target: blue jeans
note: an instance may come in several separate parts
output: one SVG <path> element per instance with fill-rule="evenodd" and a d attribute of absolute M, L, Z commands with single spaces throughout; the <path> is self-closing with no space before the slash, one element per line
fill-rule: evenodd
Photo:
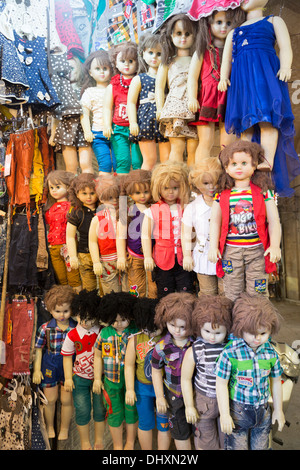
<path fill-rule="evenodd" d="M 95 154 L 98 164 L 99 172 L 105 172 L 109 173 L 116 170 L 116 161 L 114 152 L 111 143 L 111 141 L 104 136 L 102 131 L 93 131 L 94 137 L 92 144 L 92 148 Z"/>
<path fill-rule="evenodd" d="M 103 402 L 102 394 L 100 395 L 93 393 L 92 390 L 93 380 L 83 378 L 77 375 L 73 375 L 73 380 L 75 388 L 73 390 L 73 398 L 75 410 L 75 418 L 76 424 L 82 426 L 86 425 L 90 422 L 91 418 L 91 411 L 93 406 L 93 420 L 96 422 L 102 422 L 105 420 L 106 412 Z"/>
<path fill-rule="evenodd" d="M 269 449 L 269 437 L 272 425 L 271 420 L 271 412 L 268 404 L 257 407 L 251 405 L 247 405 L 231 401 L 230 404 L 230 413 L 235 426 L 231 435 L 225 435 L 225 450 L 265 450 Z"/>

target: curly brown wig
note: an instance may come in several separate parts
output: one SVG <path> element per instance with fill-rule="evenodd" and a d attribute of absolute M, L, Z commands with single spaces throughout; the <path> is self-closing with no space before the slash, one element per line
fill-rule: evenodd
<path fill-rule="evenodd" d="M 67 304 L 71 305 L 72 302 L 76 294 L 72 287 L 68 285 L 53 285 L 46 293 L 44 299 L 45 306 L 49 313 L 54 310 L 56 306 L 60 306 L 66 303 Z"/>
<path fill-rule="evenodd" d="M 213 329 L 224 325 L 228 333 L 230 332 L 232 323 L 232 314 L 233 302 L 229 299 L 223 296 L 206 295 L 202 295 L 201 298 L 197 298 L 193 312 L 192 317 L 192 330 L 191 334 L 195 336 L 201 336 L 201 330 L 205 323 L 211 323 Z"/>
<path fill-rule="evenodd" d="M 155 316 L 154 321 L 158 328 L 162 329 L 166 328 L 167 323 L 172 321 L 178 319 L 182 320 L 186 322 L 186 330 L 192 332 L 192 315 L 194 308 L 196 297 L 192 294 L 184 292 L 177 292 L 175 293 L 171 293 L 160 299 L 155 311 Z"/>
<path fill-rule="evenodd" d="M 77 195 L 80 190 L 84 190 L 86 188 L 96 191 L 96 179 L 94 174 L 90 173 L 81 173 L 81 174 L 74 178 L 71 183 L 69 191 L 69 202 L 70 200 L 72 206 L 76 208 L 82 208 L 83 204 L 78 198 Z"/>

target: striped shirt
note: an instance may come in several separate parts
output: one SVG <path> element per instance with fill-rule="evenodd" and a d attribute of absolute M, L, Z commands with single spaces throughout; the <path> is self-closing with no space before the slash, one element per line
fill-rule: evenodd
<path fill-rule="evenodd" d="M 269 377 L 280 377 L 283 371 L 277 354 L 270 342 L 268 341 L 254 350 L 241 338 L 237 338 L 232 335 L 232 339 L 224 348 L 218 360 L 216 370 L 216 376 L 228 381 L 229 391 L 229 395 L 232 400 L 241 403 L 255 406 L 259 406 L 267 403 L 270 395 Z"/>
<path fill-rule="evenodd" d="M 230 195 L 230 216 L 228 232 L 226 242 L 226 244 L 233 246 L 254 246 L 262 243 L 257 232 L 257 226 L 254 216 L 252 196 L 251 189 L 243 190 L 232 188 Z M 265 202 L 274 198 L 274 191 L 269 190 L 263 194 Z M 220 193 L 217 193 L 214 198 L 215 201 L 220 202 Z"/>
<path fill-rule="evenodd" d="M 57 325 L 57 321 L 53 318 L 48 322 L 42 324 L 39 329 L 36 336 L 35 347 L 38 348 L 42 348 L 47 347 L 50 352 L 55 355 L 60 355 L 63 343 L 69 331 L 76 327 L 77 322 L 71 318 L 69 320 L 69 324 L 68 328 L 64 330 L 60 329 Z"/>
<path fill-rule="evenodd" d="M 186 351 L 192 344 L 193 338 L 189 337 L 187 342 L 182 348 L 174 344 L 172 336 L 168 333 L 157 343 L 152 354 L 152 367 L 156 369 L 164 369 L 164 383 L 170 392 L 178 397 L 182 397 L 181 384 L 181 368 L 183 359 Z"/>
<path fill-rule="evenodd" d="M 196 370 L 196 374 L 194 380 L 194 384 L 197 389 L 203 394 L 209 397 L 216 397 L 216 374 L 215 376 L 216 361 L 226 344 L 226 343 L 211 344 L 200 337 L 198 337 L 192 346 L 193 353 Z"/>

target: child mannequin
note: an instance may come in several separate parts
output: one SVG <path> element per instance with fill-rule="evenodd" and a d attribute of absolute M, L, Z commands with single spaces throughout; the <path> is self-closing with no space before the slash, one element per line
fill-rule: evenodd
<path fill-rule="evenodd" d="M 197 126 L 197 131 L 199 142 L 195 155 L 195 163 L 197 164 L 204 158 L 210 157 L 215 138 L 215 126 L 218 125 L 220 134 L 220 144 L 221 148 L 229 144 L 233 139 L 225 131 L 224 124 L 226 101 L 226 94 L 218 91 L 221 57 L 226 37 L 229 32 L 235 25 L 238 19 L 242 22 L 241 15 L 244 19 L 245 16 L 239 8 L 234 10 L 230 9 L 226 11 L 215 11 L 207 17 L 200 19 L 196 41 L 196 50 L 193 55 L 189 70 L 187 86 L 188 98 L 188 106 L 190 111 L 197 114 L 197 121 L 190 123 Z M 199 86 L 199 77 L 200 79 L 200 89 Z"/>
<path fill-rule="evenodd" d="M 112 79 L 106 90 L 104 98 L 103 111 L 104 136 L 111 140 L 116 160 L 116 173 L 121 174 L 128 173 L 131 168 L 136 169 L 141 168 L 142 162 L 142 156 L 137 142 L 129 140 L 129 123 L 127 111 L 127 105 L 128 89 L 133 78 L 136 74 L 138 65 L 137 58 L 137 44 L 127 41 L 114 47 L 110 51 L 110 55 L 111 61 L 115 74 Z"/>
<path fill-rule="evenodd" d="M 91 450 L 90 433 L 91 411 L 93 407 L 93 418 L 95 429 L 95 437 L 94 450 L 99 450 L 103 449 L 103 437 L 105 426 L 105 410 L 100 395 L 91 394 L 94 375 L 94 345 L 100 330 L 101 312 L 99 308 L 100 298 L 98 295 L 97 290 L 91 291 L 82 290 L 73 300 L 72 305 L 72 310 L 76 316 L 78 323 L 76 327 L 67 334 L 62 348 L 63 362 L 65 377 L 65 389 L 73 394 L 75 410 L 75 419 L 80 438 L 81 446 L 81 450 Z M 74 365 L 72 360 L 75 353 L 76 355 Z"/>
<path fill-rule="evenodd" d="M 263 10 L 269 0 L 250 0 L 241 4 L 242 10 L 247 13 L 246 21 L 239 27 L 230 32 L 226 40 L 222 62 L 219 90 L 226 91 L 229 85 L 226 110 L 225 125 L 227 133 L 234 133 L 244 139 L 259 141 L 265 151 L 265 161 L 261 163 L 258 169 L 272 171 L 276 191 L 282 196 L 289 196 L 294 192 L 289 186 L 291 180 L 300 174 L 300 164 L 298 156 L 294 148 L 294 117 L 292 112 L 287 82 L 291 76 L 292 57 L 293 57 L 290 38 L 285 22 L 279 16 L 271 16 L 263 17 Z M 279 59 L 274 48 L 275 39 L 279 48 Z"/>
<path fill-rule="evenodd" d="M 171 148 L 170 152 L 169 159 L 173 161 L 183 161 L 183 156 L 186 148 L 187 153 L 187 166 L 194 165 L 195 152 L 198 144 L 197 134 L 195 128 L 188 125 L 196 116 L 188 109 L 187 88 L 187 83 L 188 71 L 193 51 L 193 44 L 196 39 L 196 25 L 186 15 L 180 14 L 172 17 L 167 21 L 161 33 L 162 59 L 157 73 L 155 93 L 155 97 L 157 109 L 157 118 L 160 122 L 160 131 L 165 137 L 169 138 Z M 165 87 L 168 86 L 169 90 L 165 100 Z"/>
<path fill-rule="evenodd" d="M 156 298 L 157 293 L 156 284 L 152 280 L 151 273 L 146 273 L 144 265 L 144 259 L 141 241 L 141 229 L 144 216 L 144 212 L 150 205 L 152 199 L 150 190 L 151 178 L 151 171 L 141 170 L 132 170 L 122 178 L 121 189 L 121 196 L 126 195 L 135 203 L 128 206 L 124 204 L 124 210 L 120 210 L 119 217 L 117 235 L 117 247 L 118 259 L 117 266 L 120 271 L 127 271 L 128 279 L 128 286 L 130 291 L 134 291 L 138 296 L 142 297 L 146 296 L 152 298 Z"/>
<path fill-rule="evenodd" d="M 216 194 L 212 208 L 210 228 L 210 246 L 208 254 L 208 260 L 217 264 L 217 277 L 224 277 L 224 290 L 225 296 L 235 301 L 239 294 L 245 290 L 251 295 L 261 294 L 268 295 L 267 284 L 268 273 L 276 271 L 276 263 L 280 260 L 281 254 L 280 246 L 281 236 L 281 229 L 278 211 L 275 203 L 273 191 L 269 191 L 269 173 L 257 171 L 258 164 L 263 161 L 264 155 L 262 147 L 254 142 L 239 140 L 225 148 L 219 156 L 224 169 L 220 181 L 219 188 L 220 194 Z"/>
<path fill-rule="evenodd" d="M 71 182 L 75 174 L 61 170 L 53 170 L 47 175 L 46 184 L 49 192 L 47 201 L 45 205 L 45 223 L 49 226 L 48 237 L 49 250 L 52 264 L 58 284 L 64 285 L 68 284 L 78 291 L 81 289 L 81 282 L 78 269 L 71 269 L 69 262 L 69 256 L 67 252 L 66 239 L 67 214 L 71 205 L 68 199 L 68 193 Z"/>
<path fill-rule="evenodd" d="M 77 174 L 78 166 L 78 162 L 82 172 L 93 173 L 92 158 L 92 151 L 91 147 L 84 137 L 84 133 L 81 125 L 80 118 L 82 111 L 80 104 L 80 92 L 82 84 L 83 75 L 82 64 L 78 57 L 74 56 L 68 62 L 70 70 L 69 80 L 75 95 L 71 97 L 67 91 L 64 95 L 64 107 L 70 109 L 72 103 L 75 109 L 72 113 L 72 109 L 59 119 L 52 117 L 51 132 L 49 140 L 49 144 L 53 146 L 57 145 L 61 146 L 63 158 L 65 165 L 66 171 Z"/>
<path fill-rule="evenodd" d="M 247 293 L 243 293 L 236 301 L 233 310 L 232 338 L 220 355 L 216 369 L 216 389 L 221 421 L 221 430 L 227 434 L 224 447 L 228 450 L 267 450 L 269 446 L 269 438 L 271 427 L 277 420 L 279 432 L 283 429 L 285 419 L 282 408 L 282 394 L 281 375 L 283 371 L 277 354 L 270 342 L 270 336 L 278 333 L 280 325 L 278 312 L 267 298 L 249 296 Z M 268 403 L 270 392 L 273 400 L 273 410 L 272 417 Z"/>
<path fill-rule="evenodd" d="M 145 376 L 144 367 L 145 357 L 162 337 L 162 332 L 158 329 L 154 323 L 155 309 L 158 299 L 138 298 L 134 308 L 134 313 L 135 323 L 139 331 L 129 339 L 125 357 L 125 375 L 126 391 L 125 400 L 126 404 L 131 405 L 136 404 L 139 418 L 138 433 L 139 442 L 142 450 L 152 450 L 153 438 L 153 430 L 155 427 L 155 395 L 153 385 L 149 379 Z M 158 450 L 168 450 L 170 443 L 170 435 L 167 415 L 156 412 L 157 424 L 157 440 Z"/>
<path fill-rule="evenodd" d="M 79 269 L 83 289 L 92 290 L 97 289 L 97 280 L 93 270 L 93 263 L 89 252 L 88 239 L 89 230 L 92 219 L 96 213 L 96 208 L 99 202 L 95 187 L 95 178 L 94 174 L 82 173 L 72 180 L 69 191 L 69 200 L 72 206 L 67 216 L 66 240 L 68 251 L 70 258 L 70 265 L 72 269 Z M 79 239 L 77 242 L 77 231 L 79 235 Z"/>
<path fill-rule="evenodd" d="M 152 170 L 151 187 L 151 192 L 155 204 L 152 204 L 150 208 L 144 211 L 144 218 L 142 228 L 142 245 L 144 256 L 145 271 L 153 271 L 155 262 L 155 280 L 157 287 L 157 294 L 159 298 L 171 292 L 180 291 L 192 292 L 193 288 L 192 272 L 184 271 L 182 265 L 183 258 L 181 244 L 181 224 L 183 209 L 184 205 L 188 203 L 190 193 L 188 181 L 188 171 L 186 165 L 178 162 L 169 161 L 158 165 Z M 155 241 L 154 248 L 152 242 L 153 237 Z"/>
<path fill-rule="evenodd" d="M 169 157 L 170 147 L 168 140 L 163 137 L 159 131 L 156 118 L 155 85 L 157 71 L 161 61 L 161 52 L 160 37 L 151 33 L 143 35 L 140 39 L 138 49 L 138 57 L 139 65 L 138 74 L 133 78 L 129 87 L 127 105 L 128 115 L 130 126 L 130 133 L 137 138 L 143 158 L 142 169 L 148 170 L 152 170 L 157 161 L 157 142 L 160 162 L 166 161 Z M 138 101 L 140 106 L 137 107 Z"/>
<path fill-rule="evenodd" d="M 134 323 L 133 310 L 136 298 L 127 292 L 113 292 L 102 297 L 101 302 L 101 311 L 103 311 L 103 322 L 108 325 L 102 329 L 98 337 L 95 346 L 94 378 L 93 392 L 100 394 L 103 387 L 111 401 L 112 413 L 108 415 L 108 423 L 113 442 L 113 446 L 114 450 L 123 450 L 123 421 L 125 420 L 126 426 L 126 441 L 124 450 L 133 450 L 136 436 L 138 416 L 135 404 L 125 406 L 125 388 L 124 367 L 125 355 L 129 336 L 138 331 Z M 104 383 L 102 383 L 102 373 L 104 376 Z"/>
<path fill-rule="evenodd" d="M 156 397 L 156 405 L 158 413 L 164 413 L 168 412 L 171 436 L 174 440 L 175 444 L 177 450 L 191 450 L 191 445 L 190 438 L 192 430 L 185 417 L 185 411 L 180 381 L 183 359 L 186 352 L 191 345 L 193 340 L 189 333 L 191 329 L 192 314 L 194 307 L 196 297 L 188 293 L 172 293 L 160 300 L 156 308 L 155 323 L 162 331 L 167 327 L 168 332 L 161 341 L 157 343 L 153 351 L 152 358 L 152 379 Z"/>
<path fill-rule="evenodd" d="M 35 355 L 33 367 L 33 383 L 39 385 L 43 388 L 45 396 L 48 402 L 44 409 L 44 413 L 47 432 L 49 438 L 55 438 L 55 433 L 54 423 L 56 404 L 59 393 L 59 385 L 64 385 L 64 375 L 61 349 L 65 338 L 68 332 L 76 326 L 76 322 L 71 317 L 72 313 L 71 304 L 76 292 L 69 286 L 54 285 L 46 294 L 44 300 L 46 308 L 53 318 L 49 321 L 41 325 L 37 333 L 35 347 Z M 60 390 L 61 414 L 60 431 L 58 436 L 58 440 L 63 440 L 68 438 L 69 427 L 73 412 L 72 399 L 72 395 L 62 386 Z"/>
<path fill-rule="evenodd" d="M 119 273 L 117 269 L 117 254 L 116 237 L 119 197 L 120 187 L 119 180 L 116 176 L 108 174 L 100 177 L 97 182 L 96 186 L 96 190 L 100 203 L 98 210 L 91 222 L 89 232 L 89 249 L 93 264 L 93 269 L 96 276 L 100 276 L 101 280 L 101 285 L 104 294 L 111 292 L 127 291 L 127 276 L 125 272 Z"/>
<path fill-rule="evenodd" d="M 183 269 L 196 272 L 199 284 L 199 296 L 203 294 L 217 295 L 222 292 L 222 281 L 216 277 L 216 265 L 208 261 L 207 257 L 209 246 L 209 228 L 211 212 L 211 207 L 213 203 L 213 199 L 217 185 L 218 179 L 221 173 L 221 165 L 219 159 L 214 157 L 210 157 L 205 159 L 201 159 L 197 166 L 189 172 L 189 181 L 192 187 L 198 195 L 194 200 L 185 207 L 182 220 L 182 238 L 183 260 Z M 196 242 L 191 256 L 192 247 L 193 229 L 195 230 L 196 238 Z"/>
<path fill-rule="evenodd" d="M 182 366 L 181 383 L 183 397 L 185 405 L 185 412 L 187 422 L 195 425 L 194 436 L 194 441 L 196 450 L 218 450 L 223 448 L 223 437 L 219 435 L 218 428 L 218 422 L 219 414 L 216 393 L 216 389 L 215 362 L 221 352 L 226 344 L 227 335 L 230 331 L 231 327 L 231 315 L 233 302 L 225 297 L 217 296 L 205 295 L 200 298 L 196 302 L 192 317 L 192 329 L 193 333 L 197 338 L 185 354 Z M 194 400 L 194 389 L 195 391 L 195 403 Z M 196 368 L 196 374 L 194 374 Z"/>
<path fill-rule="evenodd" d="M 103 50 L 92 52 L 85 61 L 84 66 L 86 77 L 81 90 L 81 102 L 83 113 L 81 117 L 81 124 L 84 132 L 85 140 L 92 143 L 92 147 L 98 163 L 99 170 L 99 174 L 106 173 L 111 173 L 116 167 L 114 154 L 111 147 L 111 143 L 103 134 L 103 101 L 105 91 L 110 82 L 113 72 L 108 53 Z"/>

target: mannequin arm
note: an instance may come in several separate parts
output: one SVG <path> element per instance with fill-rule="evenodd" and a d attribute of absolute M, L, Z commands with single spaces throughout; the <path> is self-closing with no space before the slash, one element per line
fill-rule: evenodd
<path fill-rule="evenodd" d="M 274 200 L 266 201 L 266 211 L 267 215 L 269 236 L 270 240 L 270 244 L 269 248 L 265 251 L 265 257 L 269 252 L 270 256 L 270 261 L 276 263 L 281 259 L 281 251 L 280 247 L 281 239 L 281 228 L 278 210 Z"/>
<path fill-rule="evenodd" d="M 226 434 L 231 434 L 233 429 L 235 427 L 232 419 L 230 415 L 229 402 L 228 380 L 223 379 L 217 376 L 216 379 L 216 392 L 218 404 L 220 415 L 220 423 L 222 432 Z"/>
<path fill-rule="evenodd" d="M 221 228 L 222 218 L 222 213 L 218 202 L 214 201 L 212 205 L 210 225 L 210 242 L 208 254 L 208 260 L 213 263 L 217 263 L 218 259 L 222 257 L 219 250 L 219 241 Z"/>
<path fill-rule="evenodd" d="M 150 218 L 145 215 L 143 221 L 141 235 L 142 248 L 144 256 L 144 266 L 146 271 L 153 271 L 154 267 L 154 261 L 152 255 L 152 239 L 151 241 L 152 234 L 153 222 Z"/>
<path fill-rule="evenodd" d="M 282 407 L 283 403 L 282 391 L 281 376 L 280 376 L 276 378 L 274 378 L 270 377 L 271 392 L 273 401 L 273 405 L 272 424 L 274 425 L 277 420 L 278 423 L 278 431 L 282 431 L 283 428 L 285 423 L 285 418 Z"/>
<path fill-rule="evenodd" d="M 157 110 L 157 119 L 159 119 L 165 100 L 165 88 L 167 83 L 168 71 L 168 67 L 164 65 L 160 65 L 158 69 L 156 80 L 155 91 L 155 98 Z"/>
<path fill-rule="evenodd" d="M 181 233 L 181 237 L 183 256 L 183 269 L 188 271 L 192 271 L 193 269 L 194 264 L 193 262 L 193 258 L 191 254 L 192 248 L 192 227 L 190 227 L 182 223 Z"/>
<path fill-rule="evenodd" d="M 120 221 L 118 221 L 117 226 L 116 240 L 117 254 L 117 269 L 122 270 L 120 271 L 125 271 L 126 267 L 126 245 L 127 231 L 127 227 L 123 225 Z"/>
<path fill-rule="evenodd" d="M 75 226 L 68 222 L 67 224 L 66 235 L 66 242 L 68 251 L 70 258 L 70 265 L 72 269 L 78 269 L 77 245 L 76 240 L 76 234 L 77 230 Z"/>
<path fill-rule="evenodd" d="M 56 145 L 55 144 L 54 139 L 53 141 L 56 130 L 57 126 L 58 126 L 59 120 L 55 118 L 52 115 L 51 124 L 51 133 L 49 139 L 49 144 L 52 146 Z"/>
<path fill-rule="evenodd" d="M 137 121 L 137 104 L 139 95 L 141 91 L 141 82 L 139 77 L 137 74 L 132 80 L 130 84 L 128 92 L 127 105 L 127 111 L 130 127 L 130 133 L 135 136 L 137 136 L 139 132 L 139 127 Z"/>
<path fill-rule="evenodd" d="M 103 388 L 102 379 L 103 366 L 102 355 L 101 351 L 97 348 L 94 348 L 94 374 L 93 391 L 94 393 L 101 394 L 102 388 Z"/>
<path fill-rule="evenodd" d="M 166 400 L 164 396 L 162 370 L 158 369 L 156 369 L 152 367 L 152 380 L 156 398 L 156 406 L 158 413 L 165 414 L 167 411 L 168 405 Z"/>
<path fill-rule="evenodd" d="M 273 20 L 274 31 L 279 49 L 280 68 L 277 75 L 281 81 L 288 81 L 291 77 L 291 70 L 293 58 L 293 54 L 289 32 L 285 23 L 280 17 L 274 17 Z"/>
<path fill-rule="evenodd" d="M 64 385 L 65 391 L 70 392 L 74 389 L 74 385 L 72 377 L 73 367 L 73 357 L 71 356 L 64 356 L 63 359 L 63 365 L 65 380 Z"/>
<path fill-rule="evenodd" d="M 111 137 L 112 131 L 112 127 L 113 105 L 113 100 L 112 85 L 108 85 L 105 91 L 103 102 L 103 135 L 109 139 Z"/>
<path fill-rule="evenodd" d="M 43 353 L 42 348 L 36 348 L 35 351 L 35 357 L 33 367 L 33 383 L 40 385 L 42 379 L 44 378 L 42 372 L 41 373 L 42 354 Z"/>
<path fill-rule="evenodd" d="M 194 405 L 193 381 L 193 377 L 195 365 L 192 348 L 191 346 L 186 352 L 183 361 L 181 371 L 181 386 L 185 407 L 185 411 L 186 419 L 188 423 L 195 424 L 199 419 L 199 415 Z"/>
<path fill-rule="evenodd" d="M 218 86 L 218 90 L 221 91 L 226 91 L 228 86 L 230 86 L 230 79 L 229 81 L 231 71 L 232 57 L 232 41 L 234 30 L 231 30 L 228 35 L 225 42 L 223 53 L 221 66 L 220 73 L 220 81 Z"/>
<path fill-rule="evenodd" d="M 89 234 L 89 252 L 90 252 L 93 264 L 93 268 L 95 275 L 99 275 L 99 277 L 102 273 L 102 265 L 100 261 L 100 255 L 98 243 L 98 234 L 97 236 L 99 222 L 97 216 L 95 216 L 92 220 L 90 225 Z"/>
<path fill-rule="evenodd" d="M 91 130 L 90 114 L 90 110 L 87 108 L 83 106 L 82 109 L 83 112 L 80 118 L 82 128 L 84 133 L 84 137 L 87 142 L 92 142 L 94 138 L 94 136 Z"/>
<path fill-rule="evenodd" d="M 136 400 L 135 387 L 134 389 L 135 379 L 135 371 L 136 353 L 134 345 L 135 345 L 134 337 L 129 339 L 126 351 L 125 358 L 125 370 L 124 368 L 125 376 L 125 382 L 126 388 L 125 403 L 132 406 L 135 404 Z"/>
<path fill-rule="evenodd" d="M 199 103 L 197 99 L 199 78 L 202 66 L 203 60 L 203 56 L 199 59 L 197 52 L 194 52 L 191 61 L 188 74 L 187 86 L 188 102 L 188 107 L 191 112 L 196 113 L 199 108 Z"/>

